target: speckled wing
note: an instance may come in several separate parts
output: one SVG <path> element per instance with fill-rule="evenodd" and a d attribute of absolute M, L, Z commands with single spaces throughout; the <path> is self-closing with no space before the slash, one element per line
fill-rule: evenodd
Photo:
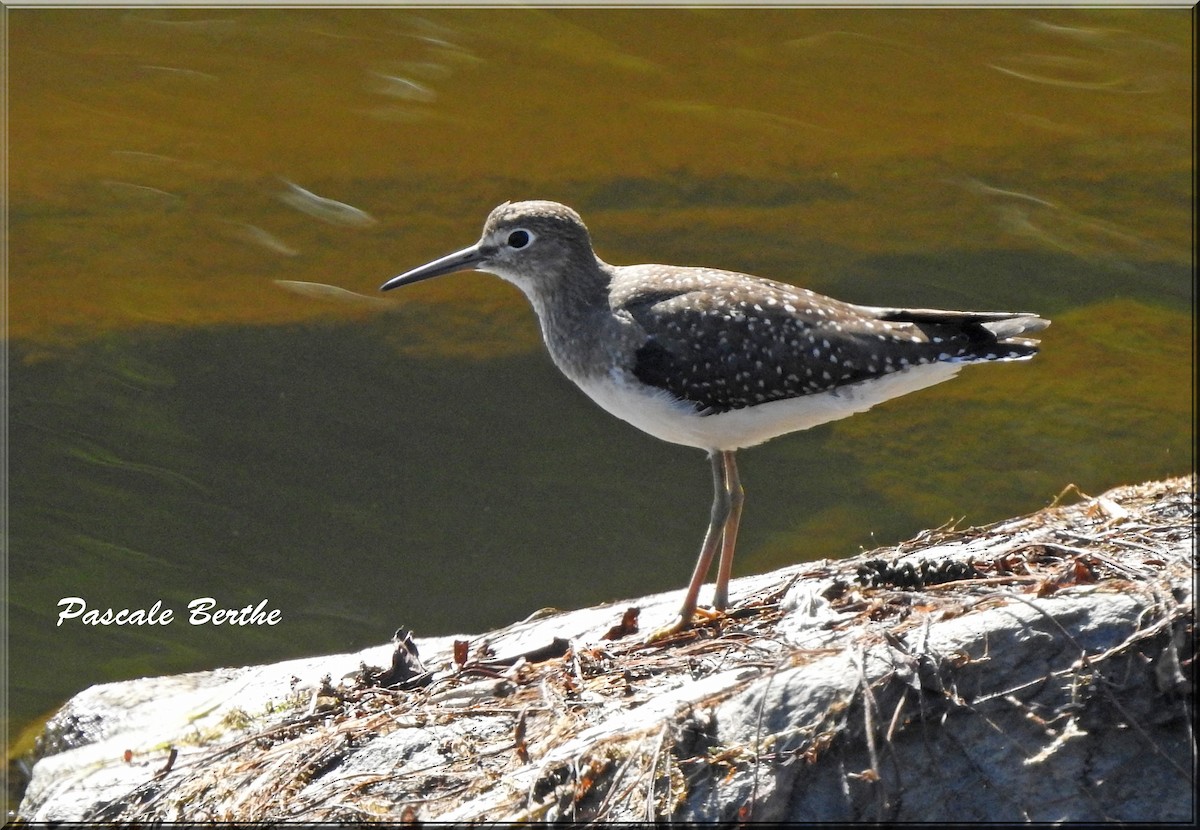
<path fill-rule="evenodd" d="M 674 269 L 667 279 L 653 265 L 627 268 L 612 289 L 613 304 L 641 328 L 645 338 L 635 355 L 634 375 L 642 382 L 690 402 L 703 414 L 715 414 L 776 400 L 818 394 L 931 363 L 1022 359 L 1037 353 L 1037 342 L 1016 337 L 1042 328 L 1048 323 L 1033 315 L 874 308 L 844 303 L 794 286 L 735 273 L 706 269 Z"/>

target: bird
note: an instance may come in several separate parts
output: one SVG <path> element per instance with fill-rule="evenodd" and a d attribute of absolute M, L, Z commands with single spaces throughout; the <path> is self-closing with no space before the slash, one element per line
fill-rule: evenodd
<path fill-rule="evenodd" d="M 488 272 L 516 285 L 533 306 L 549 356 L 560 371 L 604 410 L 661 440 L 706 451 L 710 460 L 714 494 L 706 533 L 678 616 L 651 636 L 658 640 L 689 628 L 697 615 L 700 590 L 719 552 L 711 616 L 719 616 L 729 605 L 729 583 L 745 495 L 736 464 L 736 451 L 859 413 L 885 401 L 949 380 L 968 364 L 1027 360 L 1037 354 L 1040 342 L 1025 336 L 1045 329 L 1050 321 L 1030 312 L 985 312 L 877 307 L 845 302 L 784 282 L 716 268 L 652 264 L 614 266 L 596 256 L 588 229 L 577 211 L 556 201 L 505 202 L 489 212 L 479 242 L 386 280 L 382 292 L 442 275 L 469 270 Z"/>

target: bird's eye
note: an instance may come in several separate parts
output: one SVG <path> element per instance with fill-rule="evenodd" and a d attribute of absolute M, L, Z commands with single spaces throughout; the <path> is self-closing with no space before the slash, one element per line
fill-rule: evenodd
<path fill-rule="evenodd" d="M 511 231 L 507 238 L 507 244 L 514 249 L 520 249 L 525 247 L 533 241 L 534 235 L 529 231 L 522 229 Z"/>

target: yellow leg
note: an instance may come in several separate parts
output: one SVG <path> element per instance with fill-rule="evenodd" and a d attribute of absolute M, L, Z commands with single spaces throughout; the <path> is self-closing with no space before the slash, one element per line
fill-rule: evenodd
<path fill-rule="evenodd" d="M 744 499 L 744 492 L 739 479 L 734 451 L 720 453 L 724 473 L 723 478 L 729 509 L 722 533 L 721 553 L 714 596 L 714 607 L 719 611 L 724 611 L 728 604 L 728 585 L 731 575 L 736 541 Z"/>
<path fill-rule="evenodd" d="M 651 633 L 647 638 L 648 643 L 660 640 L 687 628 L 696 614 L 699 592 L 719 546 L 721 553 L 715 607 L 722 611 L 727 603 L 728 581 L 732 566 L 733 552 L 743 499 L 743 493 L 738 477 L 733 451 L 715 451 L 710 454 L 714 487 L 714 499 L 710 515 L 710 522 L 680 612 L 674 622 Z"/>

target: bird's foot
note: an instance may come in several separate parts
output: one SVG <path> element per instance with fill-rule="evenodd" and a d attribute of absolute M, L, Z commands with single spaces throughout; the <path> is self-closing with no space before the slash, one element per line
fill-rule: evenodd
<path fill-rule="evenodd" d="M 657 643 L 670 638 L 689 629 L 697 622 L 704 623 L 715 621 L 726 617 L 725 611 L 705 608 L 697 608 L 689 617 L 685 618 L 678 614 L 672 622 L 649 633 L 643 641 L 647 644 Z"/>

